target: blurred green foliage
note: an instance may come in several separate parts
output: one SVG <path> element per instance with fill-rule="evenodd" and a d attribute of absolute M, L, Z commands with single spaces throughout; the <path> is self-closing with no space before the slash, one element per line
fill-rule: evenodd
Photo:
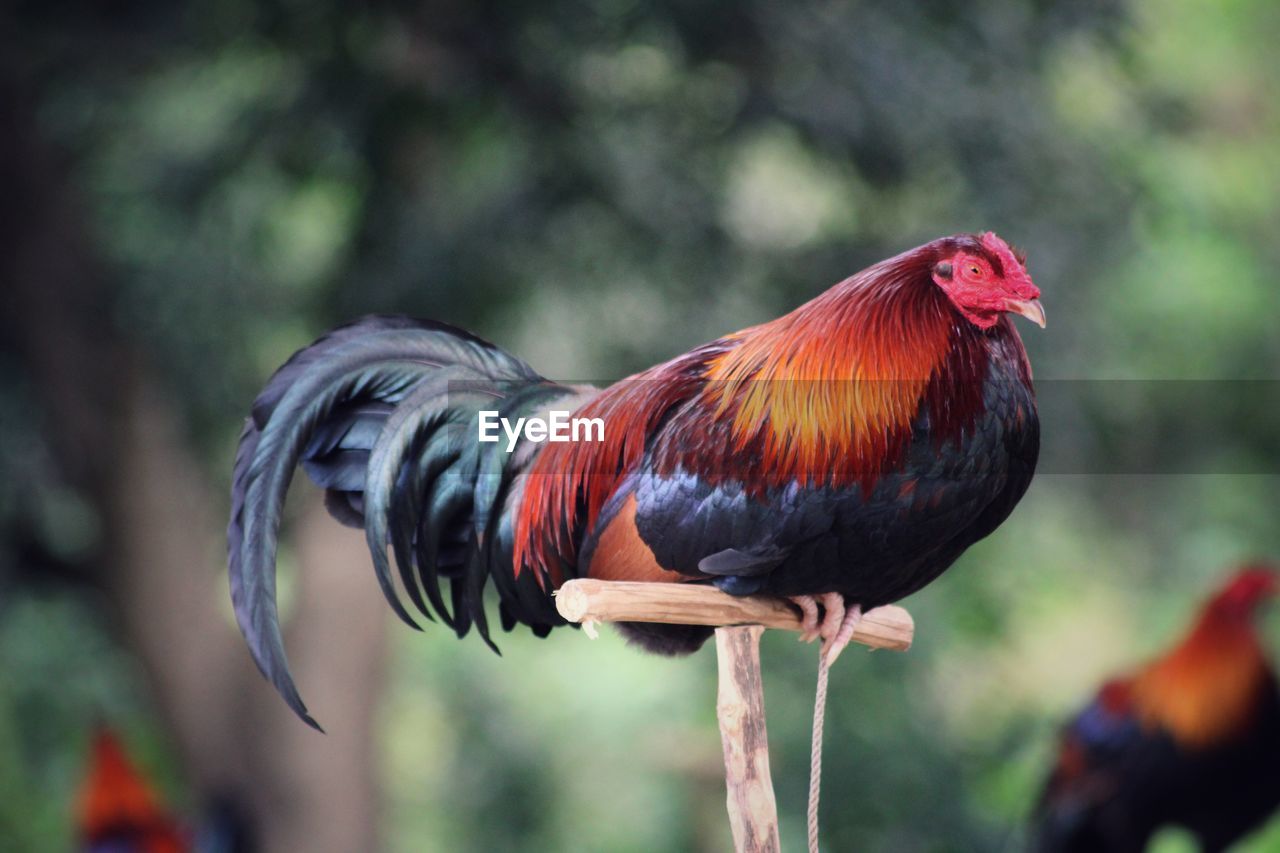
<path fill-rule="evenodd" d="M 395 311 L 447 319 L 501 343 L 553 377 L 599 379 L 620 376 L 724 332 L 772 317 L 869 262 L 947 232 L 993 228 L 1025 248 L 1051 317 L 1048 330 L 1025 335 L 1039 379 L 1270 378 L 1276 374 L 1280 211 L 1280 7 L 1266 0 L 1043 3 L 630 2 L 298 4 L 237 2 L 124 3 L 122 17 L 21 4 L 13 19 L 45 135 L 67 153 L 115 288 L 108 321 L 132 338 L 180 397 L 215 478 L 226 481 L 238 419 L 267 373 L 326 326 L 362 312 Z M 825 768 L 824 837 L 831 849 L 930 851 L 1015 849 L 1059 721 L 1108 673 L 1154 653 L 1180 631 L 1199 598 L 1234 559 L 1280 552 L 1276 475 L 1092 476 L 1042 474 L 1010 522 L 911 602 L 919 638 L 910 654 L 847 655 L 833 675 Z M 625 652 L 614 636 L 593 644 L 568 629 L 546 641 L 509 637 L 500 660 L 476 643 L 398 632 L 395 677 L 384 715 L 386 839 L 394 850 L 726 850 L 711 653 L 674 663 Z M 0 828 L 20 828 L 28 847 L 61 846 L 89 709 L 118 711 L 155 756 L 161 753 L 134 674 L 85 603 L 22 592 L 0 611 L 0 748 L 20 761 L 0 764 Z M 773 760 L 787 850 L 802 847 L 814 651 L 777 636 L 764 643 Z M 2 418 L 0 511 L 30 521 L 50 549 L 95 536 L 92 518 L 43 473 L 41 435 Z M 29 405 L 19 367 L 0 360 L 0 412 Z M 1044 426 L 1046 433 L 1090 430 L 1084 416 Z M 31 497 L 5 488 L 18 476 L 45 484 Z M 1280 851 L 1280 828 L 1243 848 Z M 1244 447 L 1244 470 L 1276 470 Z M 0 560 L 19 560 L 14 543 L 0 541 Z M 1170 835 L 1159 850 L 1186 849 Z"/>

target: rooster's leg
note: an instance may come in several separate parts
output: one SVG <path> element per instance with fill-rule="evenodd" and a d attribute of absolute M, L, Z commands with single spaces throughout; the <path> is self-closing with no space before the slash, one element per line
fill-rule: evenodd
<path fill-rule="evenodd" d="M 819 637 L 821 633 L 818 615 L 818 606 L 816 597 L 806 595 L 792 596 L 788 599 L 802 611 L 802 626 L 800 639 L 805 642 L 812 642 Z"/>

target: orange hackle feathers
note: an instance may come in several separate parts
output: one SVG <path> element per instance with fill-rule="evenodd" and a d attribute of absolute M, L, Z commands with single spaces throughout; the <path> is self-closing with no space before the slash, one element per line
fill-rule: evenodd
<path fill-rule="evenodd" d="M 125 839 L 145 853 L 183 853 L 189 846 L 174 822 L 163 810 L 156 794 L 128 757 L 116 736 L 109 729 L 101 728 L 94 735 L 89 772 L 82 787 L 77 806 L 77 821 L 82 839 L 88 843 L 109 839 Z"/>
<path fill-rule="evenodd" d="M 1270 570 L 1257 566 L 1244 569 L 1217 595 L 1206 604 L 1190 634 L 1171 652 L 1133 677 L 1129 689 L 1133 709 L 1144 725 L 1162 727 L 1184 745 L 1201 748 L 1218 743 L 1247 728 L 1271 677 L 1267 659 L 1251 621 L 1257 603 L 1275 590 L 1275 576 Z"/>
<path fill-rule="evenodd" d="M 890 261 L 846 281 L 788 315 L 728 338 L 737 345 L 710 363 L 704 395 L 716 417 L 731 417 L 734 451 L 743 452 L 755 447 L 772 481 L 822 482 L 836 472 L 851 470 L 872 482 L 879 467 L 902 440 L 919 410 L 929 380 L 938 374 L 950 350 L 951 322 L 943 301 L 927 291 L 921 294 L 900 293 L 894 277 L 905 273 Z"/>

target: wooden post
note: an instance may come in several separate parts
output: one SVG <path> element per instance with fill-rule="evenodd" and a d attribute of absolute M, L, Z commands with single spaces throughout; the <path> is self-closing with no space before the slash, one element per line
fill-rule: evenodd
<path fill-rule="evenodd" d="M 717 712 L 725 761 L 728 809 L 736 851 L 743 853 L 777 852 L 779 848 L 778 820 L 770 773 L 758 643 L 765 627 L 796 631 L 802 630 L 799 609 L 778 598 L 728 595 L 710 586 L 698 584 L 622 582 L 577 579 L 566 582 L 556 593 L 556 608 L 567 621 L 580 623 L 591 637 L 597 622 L 631 621 L 716 626 L 719 686 Z M 915 626 L 909 613 L 898 606 L 885 606 L 870 611 L 863 616 L 851 640 L 875 648 L 906 650 L 911 646 Z"/>
<path fill-rule="evenodd" d="M 740 853 L 777 853 L 780 848 L 776 803 L 771 780 L 758 642 L 764 631 L 761 625 L 716 628 L 719 682 L 717 713 L 721 733 L 727 784 L 727 807 L 736 851 Z"/>

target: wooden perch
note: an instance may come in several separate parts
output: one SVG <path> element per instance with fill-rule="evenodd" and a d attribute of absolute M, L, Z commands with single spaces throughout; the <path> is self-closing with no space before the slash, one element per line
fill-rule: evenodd
<path fill-rule="evenodd" d="M 780 599 L 760 596 L 732 596 L 707 585 L 691 584 L 604 581 L 589 579 L 568 580 L 558 591 L 555 600 L 558 611 L 567 621 L 581 623 L 630 621 L 715 626 L 760 625 L 768 628 L 801 631 L 801 618 L 798 609 Z M 853 636 L 853 641 L 870 647 L 902 651 L 911 647 L 914 631 L 914 621 L 905 609 L 892 605 L 874 609 L 864 615 Z"/>
<path fill-rule="evenodd" d="M 610 582 L 588 579 L 567 581 L 556 594 L 556 608 L 567 621 L 581 623 L 591 636 L 594 623 L 627 621 L 715 626 L 719 681 L 717 712 L 725 760 L 728 810 L 737 853 L 776 853 L 780 848 L 775 799 L 771 781 L 758 643 L 765 627 L 801 631 L 800 610 L 777 598 L 731 596 L 707 585 L 633 582 Z M 907 650 L 913 641 L 913 617 L 899 606 L 885 606 L 866 612 L 855 631 L 853 641 L 875 648 Z"/>

